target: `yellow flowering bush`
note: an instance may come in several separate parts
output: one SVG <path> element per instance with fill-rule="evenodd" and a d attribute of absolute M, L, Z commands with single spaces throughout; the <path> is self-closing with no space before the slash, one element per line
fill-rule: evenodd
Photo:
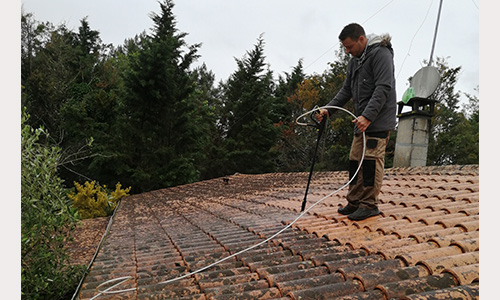
<path fill-rule="evenodd" d="M 102 188 L 94 181 L 90 182 L 86 181 L 84 185 L 74 182 L 76 193 L 74 192 L 69 193 L 68 196 L 73 202 L 72 206 L 77 209 L 82 219 L 101 217 L 105 217 L 111 215 L 119 200 L 123 197 L 129 195 L 130 187 L 123 189 L 120 183 L 116 183 L 115 190 L 108 194 L 105 184 Z"/>

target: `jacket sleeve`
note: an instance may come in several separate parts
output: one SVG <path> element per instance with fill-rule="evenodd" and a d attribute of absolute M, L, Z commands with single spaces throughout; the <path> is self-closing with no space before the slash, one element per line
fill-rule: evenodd
<path fill-rule="evenodd" d="M 377 52 L 372 61 L 373 65 L 373 70 L 375 89 L 362 114 L 364 117 L 373 122 L 377 117 L 387 100 L 393 85 L 395 84 L 394 79 L 394 70 L 392 53 L 385 47 L 379 47 Z"/>
<path fill-rule="evenodd" d="M 352 67 L 351 64 L 351 60 L 348 64 L 347 70 L 346 77 L 343 83 L 343 85 L 339 92 L 336 95 L 327 105 L 328 106 L 336 106 L 343 107 L 352 97 L 351 86 L 351 71 Z M 328 110 L 330 117 L 334 111 L 335 113 L 335 109 L 328 109 Z"/>

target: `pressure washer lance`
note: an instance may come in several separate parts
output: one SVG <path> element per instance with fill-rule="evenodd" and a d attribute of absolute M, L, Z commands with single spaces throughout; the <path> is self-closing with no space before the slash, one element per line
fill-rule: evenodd
<path fill-rule="evenodd" d="M 202 268 L 175 278 L 160 282 L 155 284 L 157 285 L 170 283 L 194 275 L 212 267 L 226 260 L 239 255 L 266 243 L 274 238 L 289 228 L 313 208 L 321 202 L 339 192 L 349 185 L 358 173 L 362 165 L 363 160 L 364 160 L 366 145 L 365 133 L 363 131 L 363 150 L 360 162 L 356 171 L 347 183 L 342 186 L 311 205 L 311 206 L 299 214 L 299 216 L 283 228 L 268 238 L 256 244 L 217 261 Z M 100 284 L 96 288 L 97 294 L 91 298 L 91 300 L 95 299 L 103 295 L 116 294 L 128 292 L 137 290 L 137 288 L 131 288 L 119 290 L 113 290 L 117 287 L 130 280 L 134 280 L 134 276 L 125 276 L 108 280 Z M 314 109 L 303 114 L 296 119 L 296 124 L 304 126 L 310 126 L 310 124 L 299 122 L 300 119 L 307 115 L 325 108 L 337 109 L 346 112 L 357 119 L 355 115 L 349 111 L 341 107 L 333 106 L 324 106 L 317 109 Z M 111 286 L 108 285 L 117 282 L 119 282 Z M 322 122 L 327 118 L 323 117 Z M 103 290 L 100 289 L 109 286 Z"/>
<path fill-rule="evenodd" d="M 308 179 L 304 197 L 303 202 L 302 200 L 301 212 L 303 212 L 306 206 L 308 192 L 314 168 L 317 153 L 319 146 L 320 140 L 325 127 L 327 117 L 323 117 L 320 123 L 317 119 L 317 116 L 320 115 L 320 110 L 318 106 L 316 106 L 312 109 L 314 113 L 309 114 L 312 121 L 313 119 L 314 124 L 308 124 L 308 126 L 312 126 L 315 127 L 318 133 L 316 145 L 315 150 L 313 156 Z"/>

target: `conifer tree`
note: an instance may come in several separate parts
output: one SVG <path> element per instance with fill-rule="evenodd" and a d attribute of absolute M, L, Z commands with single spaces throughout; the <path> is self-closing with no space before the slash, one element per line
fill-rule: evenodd
<path fill-rule="evenodd" d="M 275 169 L 273 161 L 274 155 L 272 148 L 275 144 L 277 139 L 277 129 L 273 121 L 273 112 L 275 108 L 276 100 L 273 94 L 273 87 L 272 72 L 266 69 L 263 38 L 260 36 L 257 43 L 252 51 L 248 51 L 242 59 L 237 61 L 237 69 L 222 87 L 223 103 L 226 110 L 226 118 L 223 122 L 225 126 L 226 173 L 242 172 L 253 173 L 271 172 Z"/>
<path fill-rule="evenodd" d="M 121 120 L 118 132 L 124 146 L 117 155 L 120 162 L 117 172 L 122 182 L 133 187 L 135 191 L 146 191 L 196 181 L 201 175 L 195 164 L 201 159 L 204 135 L 197 130 L 195 121 L 201 109 L 190 96 L 194 89 L 194 83 L 189 68 L 193 61 L 197 59 L 198 44 L 188 46 L 184 39 L 187 34 L 178 32 L 173 11 L 174 4 L 171 0 L 166 0 L 160 3 L 161 13 L 151 15 L 153 22 L 153 33 L 142 40 L 142 44 L 137 51 L 129 54 L 129 67 L 124 76 L 126 90 Z"/>

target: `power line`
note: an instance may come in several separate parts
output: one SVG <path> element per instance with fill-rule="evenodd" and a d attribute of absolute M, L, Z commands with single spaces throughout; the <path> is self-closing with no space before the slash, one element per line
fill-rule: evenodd
<path fill-rule="evenodd" d="M 391 0 L 376 12 L 372 15 L 366 20 L 363 22 L 361 23 L 364 24 L 370 20 L 372 18 L 378 14 L 389 5 L 395 0 Z"/>
<path fill-rule="evenodd" d="M 401 72 L 408 56 L 410 56 L 410 52 L 415 38 L 418 33 L 424 24 L 428 16 L 433 3 L 433 0 L 432 0 L 430 4 L 426 14 L 422 22 L 417 30 L 414 35 L 410 43 L 410 47 L 409 45 L 408 51 L 402 63 L 398 73 L 396 77 L 396 79 L 398 79 Z"/>
<path fill-rule="evenodd" d="M 311 66 L 315 63 L 320 59 L 330 52 L 331 50 L 337 46 L 338 45 L 334 45 L 331 47 L 320 56 L 311 63 L 302 69 L 304 69 L 304 70 Z"/>
<path fill-rule="evenodd" d="M 474 0 L 471 0 L 475 7 L 479 10 L 479 8 L 477 4 L 476 4 Z"/>
<path fill-rule="evenodd" d="M 314 64 L 323 57 L 327 54 L 339 44 L 335 44 L 326 51 L 312 62 L 303 68 L 305 70 Z M 394 1 L 395 0 L 391 0 L 369 17 L 363 22 L 360 24 L 364 24 L 377 15 Z"/>

